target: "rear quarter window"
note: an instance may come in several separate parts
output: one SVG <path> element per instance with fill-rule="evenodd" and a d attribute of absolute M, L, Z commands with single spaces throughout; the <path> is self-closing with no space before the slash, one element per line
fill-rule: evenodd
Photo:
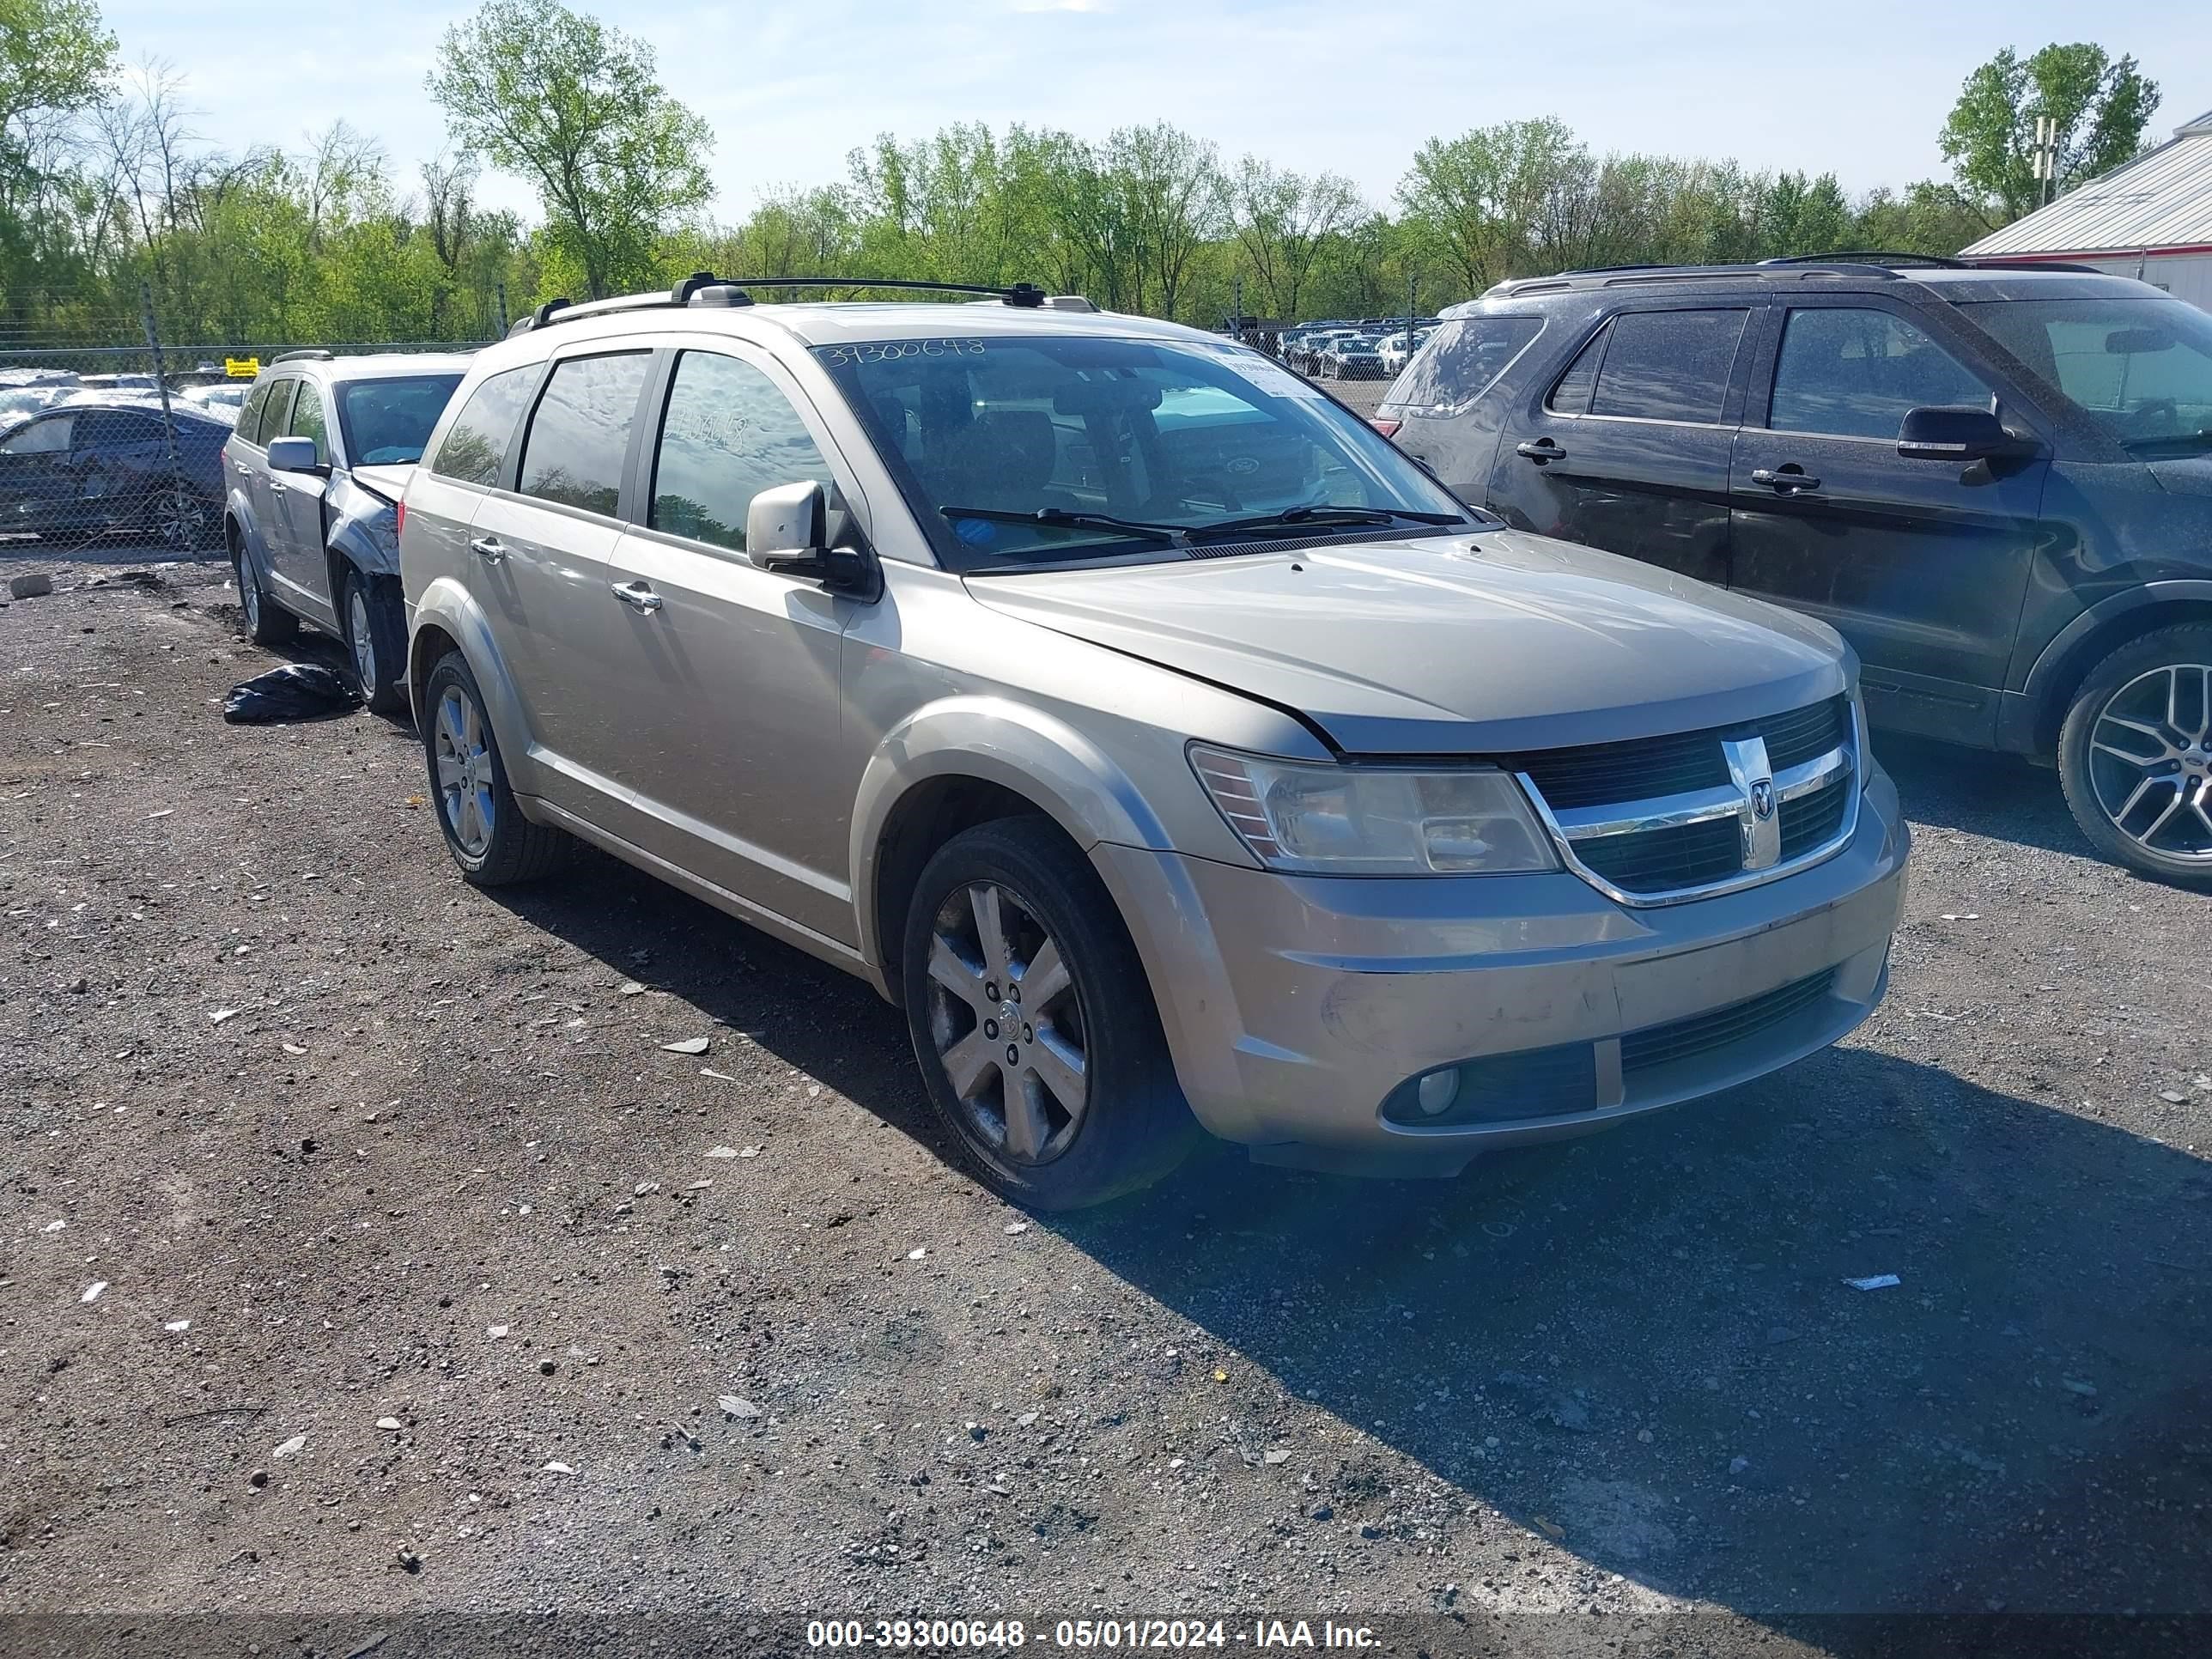
<path fill-rule="evenodd" d="M 1443 324 L 1407 365 L 1385 401 L 1402 407 L 1442 413 L 1457 412 L 1472 405 L 1491 389 L 1541 331 L 1542 320 L 1534 317 L 1495 316 L 1455 319 Z"/>

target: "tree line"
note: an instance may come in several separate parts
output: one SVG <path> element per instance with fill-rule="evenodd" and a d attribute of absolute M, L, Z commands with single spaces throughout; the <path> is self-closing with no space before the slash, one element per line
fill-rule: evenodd
<path fill-rule="evenodd" d="M 297 150 L 263 144 L 231 155 L 192 138 L 186 86 L 159 64 L 126 70 L 92 0 L 0 0 L 0 345 L 127 343 L 138 337 L 142 294 L 150 295 L 165 337 L 189 343 L 484 339 L 539 301 L 662 287 L 688 271 L 843 278 L 858 293 L 870 276 L 1001 284 L 1025 279 L 1119 308 L 1214 327 L 1232 313 L 1281 319 L 1433 310 L 1509 277 L 1585 265 L 1747 260 L 1856 247 L 1947 254 L 2033 207 L 2043 185 L 2031 160 L 2039 116 L 2059 123 L 2054 169 L 2061 190 L 2135 154 L 2159 96 L 2132 61 L 2086 44 L 2001 54 L 1970 76 L 1939 137 L 1954 177 L 1851 196 L 1835 177 L 1657 154 L 1596 154 L 1556 118 L 1494 123 L 1420 145 L 1389 201 L 1371 201 L 1348 179 L 1237 157 L 1167 122 L 1126 126 L 1097 140 L 1048 128 L 960 122 L 920 140 L 885 136 L 852 153 L 842 180 L 769 190 L 739 222 L 712 216 L 711 130 L 660 86 L 651 47 L 587 14 L 521 0 L 494 0 L 447 31 L 427 86 L 448 119 L 448 147 L 410 179 L 399 179 L 379 142 L 339 121 Z M 485 167 L 523 179 L 539 198 L 534 222 L 478 202 Z"/>

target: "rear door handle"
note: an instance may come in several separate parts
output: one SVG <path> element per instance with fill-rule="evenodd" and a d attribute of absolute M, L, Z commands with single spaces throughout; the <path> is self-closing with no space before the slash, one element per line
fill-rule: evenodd
<path fill-rule="evenodd" d="M 489 563 L 497 563 L 504 559 L 507 550 L 495 537 L 473 538 L 469 544 L 471 551 Z"/>
<path fill-rule="evenodd" d="M 611 584 L 611 590 L 617 598 L 640 612 L 653 612 L 662 608 L 663 599 L 641 580 L 629 582 Z"/>
<path fill-rule="evenodd" d="M 1785 493 L 1808 493 L 1817 490 L 1821 483 L 1820 478 L 1807 474 L 1795 464 L 1787 464 L 1780 469 L 1755 469 L 1750 475 L 1752 482 Z"/>
<path fill-rule="evenodd" d="M 1516 446 L 1516 453 L 1540 465 L 1552 460 L 1565 459 L 1566 451 L 1554 441 L 1547 437 L 1532 441 L 1523 441 Z"/>

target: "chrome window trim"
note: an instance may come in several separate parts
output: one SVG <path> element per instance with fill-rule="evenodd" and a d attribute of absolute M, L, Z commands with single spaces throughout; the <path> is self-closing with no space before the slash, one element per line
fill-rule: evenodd
<path fill-rule="evenodd" d="M 1839 853 L 1856 834 L 1863 791 L 1850 785 L 1862 751 L 1861 717 L 1855 700 L 1844 744 L 1823 755 L 1771 775 L 1777 808 L 1772 822 L 1778 824 L 1780 802 L 1808 795 L 1840 779 L 1848 791 L 1843 818 L 1835 836 L 1793 858 L 1692 887 L 1640 893 L 1622 889 L 1584 863 L 1575 853 L 1577 844 L 1620 835 L 1644 833 L 1743 814 L 1748 796 L 1735 786 L 1718 787 L 1617 805 L 1553 811 L 1534 778 L 1525 772 L 1516 775 L 1566 868 L 1618 903 L 1635 908 L 1658 908 L 1742 890 L 1811 868 Z"/>

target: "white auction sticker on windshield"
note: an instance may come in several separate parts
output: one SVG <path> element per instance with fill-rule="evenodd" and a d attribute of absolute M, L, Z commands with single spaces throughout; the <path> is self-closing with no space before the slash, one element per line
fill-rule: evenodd
<path fill-rule="evenodd" d="M 1256 388 L 1271 395 L 1319 399 L 1325 398 L 1318 387 L 1258 352 L 1237 346 L 1216 346 L 1209 349 Z"/>

